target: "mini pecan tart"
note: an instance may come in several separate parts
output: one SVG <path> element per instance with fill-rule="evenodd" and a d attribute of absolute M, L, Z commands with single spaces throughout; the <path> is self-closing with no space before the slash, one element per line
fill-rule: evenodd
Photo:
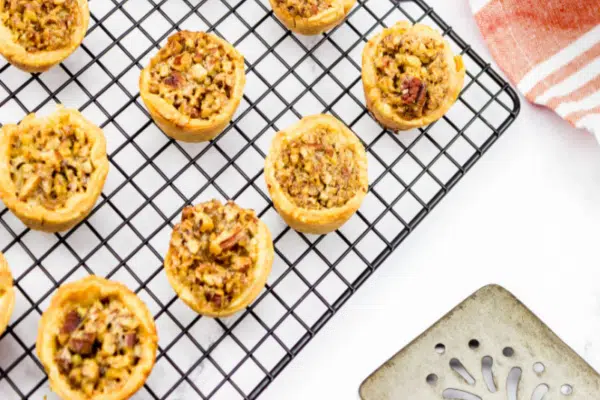
<path fill-rule="evenodd" d="M 264 173 L 268 189 L 275 207 L 287 224 L 297 231 L 307 233 L 324 234 L 334 231 L 344 224 L 359 208 L 368 190 L 367 157 L 363 146 L 354 133 L 335 117 L 328 115 L 316 115 L 306 117 L 290 127 L 276 134 L 265 162 Z"/>
<path fill-rule="evenodd" d="M 115 400 L 128 399 L 144 384 L 154 365 L 158 341 L 155 324 L 152 316 L 144 303 L 124 285 L 95 276 L 89 276 L 78 281 L 61 286 L 52 298 L 50 305 L 43 314 L 40 322 L 36 347 L 39 358 L 47 372 L 52 390 L 65 400 Z"/>
<path fill-rule="evenodd" d="M 170 283 L 180 298 L 195 311 L 206 316 L 219 317 L 231 315 L 249 305 L 258 295 L 265 285 L 272 266 L 274 254 L 272 239 L 267 226 L 257 218 L 253 210 L 243 209 L 231 201 L 224 204 L 216 200 L 184 208 L 181 222 L 174 227 L 164 266 Z"/>
<path fill-rule="evenodd" d="M 103 131 L 85 119 L 78 111 L 60 108 L 55 113 L 43 118 L 38 118 L 32 113 L 17 125 L 6 125 L 2 128 L 0 136 L 0 198 L 11 211 L 26 225 L 32 229 L 50 232 L 63 231 L 72 227 L 85 218 L 92 209 L 102 190 L 109 168 Z"/>
<path fill-rule="evenodd" d="M 0 252 L 0 335 L 6 330 L 14 307 L 15 299 L 15 295 L 12 275 L 8 264 L 3 254 Z"/>
<path fill-rule="evenodd" d="M 211 140 L 226 127 L 232 118 L 241 100 L 245 84 L 244 57 L 226 41 L 214 35 L 202 32 L 181 31 L 170 36 L 167 43 L 150 62 L 148 66 L 142 71 L 140 81 L 140 94 L 150 114 L 158 126 L 169 136 L 175 139 L 188 142 L 197 142 Z"/>
<path fill-rule="evenodd" d="M 61 62 L 76 50 L 83 40 L 87 30 L 90 17 L 87 0 L 0 0 L 0 53 L 12 64 L 19 68 L 28 72 L 43 72 Z"/>
<path fill-rule="evenodd" d="M 356 0 L 270 0 L 271 5 L 275 14 L 287 28 L 297 33 L 307 35 L 314 35 L 319 34 L 333 28 L 343 22 L 350 10 L 356 2 Z"/>
<path fill-rule="evenodd" d="M 436 30 L 421 24 L 412 25 L 404 21 L 382 31 L 371 39 L 364 48 L 362 59 L 362 79 L 368 108 L 374 117 L 384 127 L 394 131 L 411 129 L 427 125 L 441 118 L 455 102 L 463 86 L 465 70 L 461 56 L 454 56 L 448 43 Z"/>

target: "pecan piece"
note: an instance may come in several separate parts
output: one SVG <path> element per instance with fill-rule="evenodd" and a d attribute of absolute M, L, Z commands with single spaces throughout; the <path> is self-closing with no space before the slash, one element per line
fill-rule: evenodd
<path fill-rule="evenodd" d="M 328 155 L 328 156 L 332 156 L 334 152 L 334 149 L 330 146 L 328 146 L 322 143 L 306 143 L 306 147 L 314 149 L 314 151 L 322 151 Z M 307 158 L 308 154 L 308 153 L 305 149 L 301 149 L 300 151 L 303 157 Z"/>
<path fill-rule="evenodd" d="M 216 255 L 220 255 L 223 251 L 231 249 L 246 237 L 245 233 L 240 226 L 236 226 L 233 230 L 229 231 L 223 232 L 213 241 L 210 244 L 209 249 L 212 254 Z"/>
<path fill-rule="evenodd" d="M 96 338 L 96 334 L 87 332 L 81 332 L 83 333 L 72 336 L 68 343 L 68 348 L 72 351 L 77 354 L 84 355 L 88 355 L 92 353 L 93 345 Z"/>
<path fill-rule="evenodd" d="M 164 84 L 171 87 L 176 89 L 182 86 L 185 80 L 185 79 L 181 73 L 174 71 L 167 77 L 163 80 Z"/>
<path fill-rule="evenodd" d="M 215 307 L 219 308 L 222 306 L 223 296 L 219 294 L 215 294 L 212 298 L 212 302 L 215 306 Z"/>
<path fill-rule="evenodd" d="M 62 373 L 68 373 L 70 370 L 72 366 L 71 359 L 71 355 L 68 349 L 64 348 L 62 351 L 55 356 L 55 361 L 58 365 L 59 369 Z"/>
<path fill-rule="evenodd" d="M 23 186 L 19 194 L 19 200 L 23 201 L 30 197 L 34 192 L 37 188 L 38 186 L 41 182 L 41 177 L 38 175 L 31 175 L 27 180 L 23 185 Z"/>
<path fill-rule="evenodd" d="M 227 250 L 232 248 L 245 237 L 244 232 L 243 232 L 241 227 L 238 226 L 229 237 L 227 237 L 220 242 L 220 246 L 222 250 Z"/>
<path fill-rule="evenodd" d="M 186 206 L 182 211 L 182 220 L 189 219 L 187 218 L 192 218 L 194 215 L 195 210 L 193 206 Z"/>
<path fill-rule="evenodd" d="M 347 166 L 344 166 L 342 169 L 342 177 L 346 180 L 348 180 L 349 179 L 351 175 L 350 170 Z"/>
<path fill-rule="evenodd" d="M 206 299 L 210 302 L 217 308 L 221 308 L 223 304 L 223 295 L 216 293 L 215 293 L 210 292 L 206 294 Z"/>
<path fill-rule="evenodd" d="M 402 95 L 401 97 L 402 101 L 408 104 L 416 104 L 420 105 L 424 104 L 426 92 L 426 84 L 419 79 L 415 77 L 409 76 L 405 76 L 402 82 Z"/>
<path fill-rule="evenodd" d="M 231 267 L 234 271 L 238 271 L 243 273 L 247 272 L 250 268 L 252 264 L 250 257 L 237 256 L 233 258 L 232 262 Z"/>
<path fill-rule="evenodd" d="M 65 319 L 63 325 L 61 329 L 61 333 L 65 334 L 69 334 L 75 331 L 82 321 L 82 320 L 77 311 L 73 310 L 65 315 Z"/>
<path fill-rule="evenodd" d="M 129 333 L 125 334 L 125 346 L 129 348 L 133 348 L 137 342 L 137 334 L 134 332 Z"/>

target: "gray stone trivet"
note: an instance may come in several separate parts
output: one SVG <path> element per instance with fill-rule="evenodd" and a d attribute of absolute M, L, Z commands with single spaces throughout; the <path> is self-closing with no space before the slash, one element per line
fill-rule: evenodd
<path fill-rule="evenodd" d="M 516 298 L 502 287 L 491 285 L 483 288 L 471 296 L 384 364 L 361 384 L 360 393 L 362 400 L 417 400 L 440 399 L 478 400 L 539 400 L 600 399 L 600 375 L 595 371 Z"/>

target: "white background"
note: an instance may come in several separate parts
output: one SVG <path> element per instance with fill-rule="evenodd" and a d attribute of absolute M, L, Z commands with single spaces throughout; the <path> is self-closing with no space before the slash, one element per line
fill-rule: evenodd
<path fill-rule="evenodd" d="M 395 252 L 388 259 L 262 395 L 261 399 L 357 399 L 359 384 L 377 367 L 475 290 L 488 283 L 500 283 L 519 298 L 596 369 L 600 369 L 600 211 L 600 149 L 590 133 L 575 129 L 548 110 L 533 106 L 522 99 L 521 115 L 505 134 Z M 467 0 L 429 0 L 430 5 L 487 60 L 491 58 L 471 14 Z"/>

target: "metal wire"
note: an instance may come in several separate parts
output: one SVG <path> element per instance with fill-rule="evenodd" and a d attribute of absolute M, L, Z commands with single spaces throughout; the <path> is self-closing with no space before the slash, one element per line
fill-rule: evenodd
<path fill-rule="evenodd" d="M 513 89 L 423 1 L 360 0 L 343 25 L 315 39 L 299 38 L 285 29 L 274 16 L 266 0 L 113 0 L 92 2 L 91 26 L 83 45 L 70 59 L 47 74 L 24 74 L 5 63 L 0 69 L 0 117 L 2 122 L 61 103 L 74 106 L 99 123 L 108 137 L 111 172 L 101 198 L 88 219 L 65 234 L 43 235 L 25 228 L 6 208 L 0 211 L 0 245 L 14 271 L 18 303 L 10 325 L 0 340 L 0 399 L 38 398 L 51 393 L 42 367 L 34 354 L 37 323 L 56 287 L 90 272 L 126 282 L 152 309 L 161 335 L 157 365 L 137 399 L 219 398 L 255 399 L 500 136 L 519 114 L 519 100 Z M 163 278 L 161 263 L 171 227 L 185 205 L 213 197 L 232 198 L 247 207 L 250 202 L 273 231 L 276 255 L 274 270 L 266 288 L 253 305 L 236 317 L 220 320 L 201 318 L 182 306 Z M 309 111 L 329 112 L 347 123 L 363 140 L 370 160 L 370 190 L 364 205 L 350 223 L 335 233 L 319 237 L 299 234 L 282 225 L 263 187 L 262 161 L 273 133 Z M 136 80 L 140 69 L 174 30 L 202 28 L 227 38 L 246 55 L 248 86 L 240 109 L 225 132 L 210 144 L 190 145 L 168 140 L 158 132 L 140 103 Z M 468 68 L 467 83 L 455 107 L 441 120 L 425 128 L 395 135 L 376 126 L 365 109 L 360 80 L 360 52 L 369 35 L 401 18 L 436 26 L 462 55 Z"/>

